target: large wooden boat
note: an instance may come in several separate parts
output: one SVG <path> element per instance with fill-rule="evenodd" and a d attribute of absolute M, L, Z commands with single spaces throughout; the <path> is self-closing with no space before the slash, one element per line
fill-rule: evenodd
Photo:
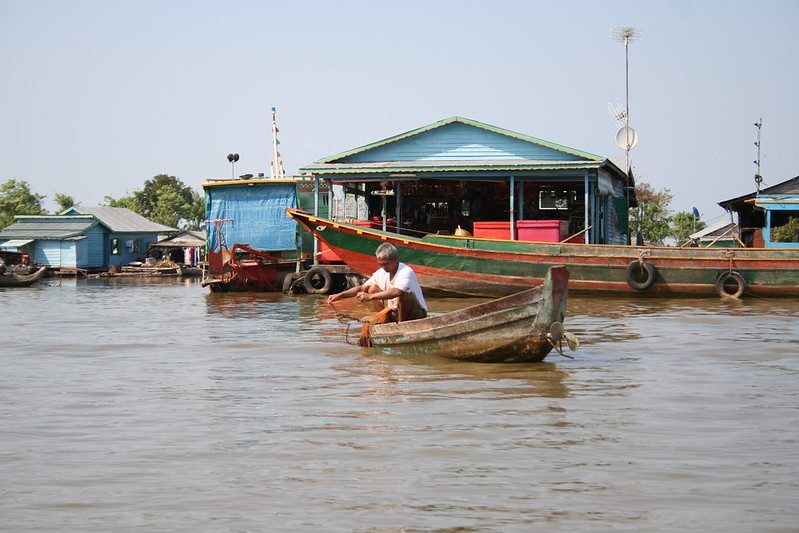
<path fill-rule="evenodd" d="M 541 243 L 460 237 L 429 236 L 418 238 L 323 219 L 295 209 L 288 209 L 287 213 L 327 245 L 344 261 L 361 275 L 369 277 L 375 268 L 374 253 L 379 243 L 390 242 L 398 248 L 400 260 L 412 266 L 423 288 L 450 295 L 501 296 L 511 294 L 541 283 L 549 266 L 564 263 L 570 270 L 570 288 L 580 290 L 665 295 L 684 294 L 693 295 L 722 293 L 728 295 L 799 296 L 799 249 L 711 248 L 687 248 L 557 243 Z"/>
<path fill-rule="evenodd" d="M 41 267 L 34 273 L 27 275 L 23 275 L 12 273 L 5 273 L 0 276 L 0 287 L 27 287 L 37 282 L 43 275 L 46 270 L 46 267 Z"/>
<path fill-rule="evenodd" d="M 568 271 L 565 267 L 557 266 L 550 268 L 543 285 L 516 294 L 448 313 L 423 319 L 404 322 L 369 325 L 369 330 L 372 344 L 388 354 L 435 356 L 474 362 L 537 362 L 543 360 L 557 342 L 561 341 L 567 296 Z"/>

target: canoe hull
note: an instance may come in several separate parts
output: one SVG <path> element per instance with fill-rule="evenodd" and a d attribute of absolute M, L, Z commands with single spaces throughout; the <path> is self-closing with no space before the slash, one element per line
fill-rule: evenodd
<path fill-rule="evenodd" d="M 39 281 L 47 269 L 45 267 L 41 267 L 35 273 L 28 275 L 20 275 L 11 273 L 0 275 L 0 288 L 5 287 L 28 287 Z"/>
<path fill-rule="evenodd" d="M 542 285 L 510 296 L 443 315 L 395 324 L 374 325 L 370 327 L 372 342 L 385 354 L 412 356 L 434 356 L 473 362 L 499 362 L 508 363 L 541 361 L 550 353 L 552 346 L 547 335 L 553 322 L 563 322 L 567 297 L 568 271 L 563 267 L 553 267 Z"/>
<path fill-rule="evenodd" d="M 359 274 L 369 277 L 376 267 L 374 252 L 381 242 L 390 242 L 398 248 L 401 261 L 411 265 L 424 289 L 446 294 L 495 297 L 510 294 L 541 283 L 549 266 L 563 263 L 571 270 L 570 286 L 571 290 L 648 295 L 717 295 L 716 282 L 720 274 L 733 270 L 741 273 L 747 282 L 746 294 L 764 296 L 799 296 L 799 249 L 718 249 L 539 243 L 434 237 L 420 239 L 338 223 L 289 209 L 289 214 L 311 231 Z M 639 258 L 655 265 L 656 273 L 654 284 L 648 290 L 634 290 L 626 281 L 626 268 Z"/>

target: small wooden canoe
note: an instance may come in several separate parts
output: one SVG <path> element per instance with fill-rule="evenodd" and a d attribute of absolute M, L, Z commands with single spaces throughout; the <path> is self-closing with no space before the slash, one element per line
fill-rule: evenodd
<path fill-rule="evenodd" d="M 37 282 L 42 276 L 46 270 L 46 267 L 41 267 L 35 272 L 29 275 L 22 275 L 11 273 L 5 273 L 0 276 L 0 287 L 27 287 Z"/>
<path fill-rule="evenodd" d="M 397 323 L 376 324 L 368 326 L 373 345 L 388 354 L 436 356 L 473 362 L 535 362 L 543 360 L 552 348 L 552 332 L 559 338 L 565 313 L 569 273 L 564 266 L 554 266 L 549 269 L 542 285 L 516 294 L 434 317 Z"/>

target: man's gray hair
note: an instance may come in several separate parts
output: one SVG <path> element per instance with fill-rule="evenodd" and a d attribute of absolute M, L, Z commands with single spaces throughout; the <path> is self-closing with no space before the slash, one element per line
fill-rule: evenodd
<path fill-rule="evenodd" d="M 398 259 L 398 252 L 395 246 L 390 243 L 386 242 L 379 245 L 374 255 L 379 259 L 394 260 Z"/>

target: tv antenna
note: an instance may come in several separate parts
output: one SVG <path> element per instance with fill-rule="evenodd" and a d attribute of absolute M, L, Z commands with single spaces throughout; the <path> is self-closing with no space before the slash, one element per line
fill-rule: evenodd
<path fill-rule="evenodd" d="M 623 120 L 623 127 L 616 133 L 617 144 L 625 150 L 626 162 L 626 170 L 629 174 L 630 168 L 630 151 L 637 143 L 637 135 L 635 131 L 630 128 L 629 81 L 629 44 L 640 39 L 641 33 L 631 26 L 617 27 L 611 31 L 611 35 L 618 41 L 624 44 L 625 50 L 625 106 L 622 112 L 614 113 L 614 118 L 619 117 L 616 121 Z"/>
<path fill-rule="evenodd" d="M 761 118 L 753 124 L 757 129 L 757 141 L 754 142 L 754 144 L 757 148 L 757 158 L 753 163 L 757 166 L 757 170 L 754 178 L 756 185 L 756 195 L 759 195 L 761 185 L 763 181 L 763 178 L 761 174 L 761 132 L 763 123 Z"/>

